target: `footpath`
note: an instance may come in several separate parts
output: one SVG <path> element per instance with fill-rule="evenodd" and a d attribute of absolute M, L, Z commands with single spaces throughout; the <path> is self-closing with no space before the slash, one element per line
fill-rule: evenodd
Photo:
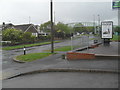
<path fill-rule="evenodd" d="M 95 48 L 81 51 L 78 52 L 85 53 L 93 53 L 98 57 L 104 57 L 102 58 L 98 58 L 91 60 L 69 60 L 71 61 L 62 58 L 62 55 L 67 53 L 65 52 L 61 52 L 58 54 L 52 55 L 43 59 L 38 60 L 31 62 L 25 63 L 25 64 L 15 68 L 5 69 L 7 70 L 2 71 L 3 75 L 2 79 L 8 79 L 23 75 L 32 74 L 32 73 L 49 72 L 80 72 L 91 72 L 108 73 L 119 73 L 118 64 L 118 59 L 119 55 L 118 50 L 119 42 L 112 42 L 111 41 L 110 46 L 105 46 L 102 44 Z M 111 58 L 112 57 L 114 58 Z"/>

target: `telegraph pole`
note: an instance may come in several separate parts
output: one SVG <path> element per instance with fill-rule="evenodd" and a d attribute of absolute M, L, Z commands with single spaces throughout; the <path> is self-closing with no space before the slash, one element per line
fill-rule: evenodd
<path fill-rule="evenodd" d="M 53 25 L 53 4 L 52 0 L 50 2 L 50 10 L 51 22 L 51 53 L 54 53 L 54 38 Z"/>

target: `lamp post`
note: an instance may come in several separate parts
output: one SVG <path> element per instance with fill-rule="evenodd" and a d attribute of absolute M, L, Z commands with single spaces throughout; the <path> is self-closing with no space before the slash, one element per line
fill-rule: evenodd
<path fill-rule="evenodd" d="M 95 19 L 95 15 L 93 15 L 93 24 L 94 30 L 94 34 L 96 34 L 96 26 Z"/>
<path fill-rule="evenodd" d="M 98 13 L 98 34 L 100 34 L 100 15 Z"/>
<path fill-rule="evenodd" d="M 51 53 L 54 53 L 54 38 L 53 25 L 53 4 L 52 0 L 50 2 L 50 11 L 51 23 Z"/>

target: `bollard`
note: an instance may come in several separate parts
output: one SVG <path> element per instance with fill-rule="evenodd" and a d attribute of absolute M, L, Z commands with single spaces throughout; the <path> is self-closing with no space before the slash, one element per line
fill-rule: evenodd
<path fill-rule="evenodd" d="M 98 43 L 98 40 L 94 40 L 94 44 Z"/>
<path fill-rule="evenodd" d="M 24 51 L 24 55 L 26 55 L 26 50 L 25 45 L 23 49 Z"/>

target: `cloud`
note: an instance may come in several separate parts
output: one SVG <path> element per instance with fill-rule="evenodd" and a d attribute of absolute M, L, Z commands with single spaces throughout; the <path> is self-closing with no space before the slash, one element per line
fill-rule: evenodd
<path fill-rule="evenodd" d="M 116 18 L 117 17 L 117 13 L 116 9 L 115 11 L 112 10 L 111 5 L 112 5 L 111 0 L 104 0 L 104 2 L 103 2 L 100 0 L 80 0 L 64 0 L 63 2 L 59 0 L 53 0 L 54 3 L 52 4 L 54 5 L 55 17 L 56 22 L 57 22 L 61 21 L 66 23 L 75 22 L 81 22 L 93 21 L 93 16 L 94 14 L 97 21 L 98 19 L 97 15 L 99 14 L 102 21 L 107 20 L 111 20 L 112 18 L 116 23 L 116 19 L 113 18 Z M 15 24 L 28 23 L 29 21 L 29 15 L 31 18 L 31 23 L 38 24 L 43 23 L 41 22 L 49 21 L 50 19 L 50 0 L 0 0 L 0 12 L 1 10 L 0 19 L 0 23 L 4 22 L 8 22 L 10 21 Z M 101 2 L 98 2 L 99 1 Z M 107 2 L 108 1 L 110 2 Z"/>

